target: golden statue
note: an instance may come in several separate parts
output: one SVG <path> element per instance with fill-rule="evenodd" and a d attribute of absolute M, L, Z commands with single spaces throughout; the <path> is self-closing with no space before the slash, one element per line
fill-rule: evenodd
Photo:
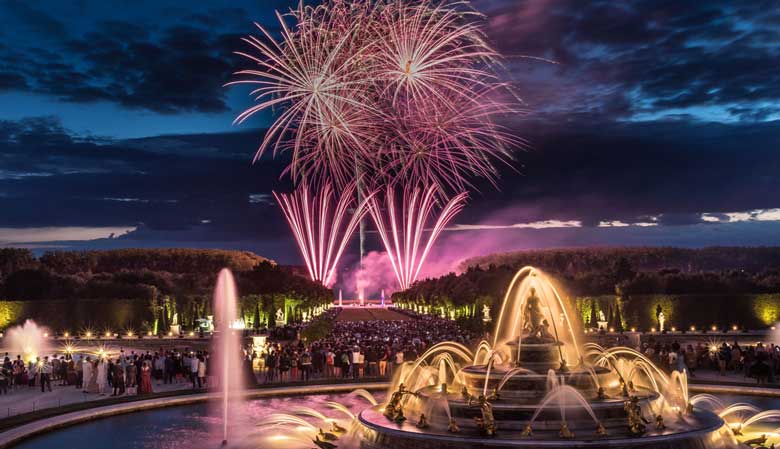
<path fill-rule="evenodd" d="M 575 437 L 575 434 L 569 429 L 567 423 L 562 421 L 559 432 L 559 437 L 562 438 L 567 439 L 571 439 Z"/>
<path fill-rule="evenodd" d="M 339 425 L 334 421 L 333 420 L 331 428 L 331 432 L 337 435 L 344 434 L 347 430 Z"/>
<path fill-rule="evenodd" d="M 419 420 L 416 426 L 417 428 L 424 429 L 430 426 L 427 418 L 424 413 L 420 415 Z"/>
<path fill-rule="evenodd" d="M 647 421 L 642 414 L 641 408 L 639 405 L 637 396 L 632 396 L 624 402 L 624 410 L 627 414 L 628 423 L 630 432 L 634 435 L 640 435 L 645 433 Z"/>
<path fill-rule="evenodd" d="M 338 437 L 336 434 L 328 432 L 324 432 L 321 428 L 318 430 L 317 437 L 320 439 L 326 441 L 334 441 L 338 439 Z"/>
<path fill-rule="evenodd" d="M 397 423 L 401 423 L 406 419 L 403 412 L 403 405 L 401 402 L 405 395 L 412 395 L 416 396 L 417 394 L 406 389 L 405 385 L 401 383 L 396 391 L 392 394 L 390 399 L 385 407 L 384 416 Z"/>
<path fill-rule="evenodd" d="M 603 387 L 599 387 L 597 391 L 597 399 L 602 400 L 608 399 L 607 398 L 607 396 Z"/>
<path fill-rule="evenodd" d="M 460 430 L 455 419 L 451 418 L 450 419 L 448 425 L 448 431 L 451 433 L 458 433 Z"/>
<path fill-rule="evenodd" d="M 480 395 L 475 401 L 473 397 L 468 402 L 468 406 L 479 406 L 482 416 L 481 418 L 475 418 L 475 421 L 479 430 L 487 436 L 493 436 L 497 433 L 497 428 L 492 411 L 492 406 L 491 404 L 484 395 Z"/>

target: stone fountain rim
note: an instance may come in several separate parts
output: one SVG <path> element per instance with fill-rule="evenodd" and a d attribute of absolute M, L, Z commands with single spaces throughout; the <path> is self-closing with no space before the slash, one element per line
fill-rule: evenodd
<path fill-rule="evenodd" d="M 413 432 L 382 425 L 369 420 L 363 415 L 369 411 L 375 412 L 384 418 L 377 410 L 382 406 L 375 406 L 362 410 L 358 415 L 358 421 L 364 426 L 376 432 L 397 437 L 414 440 L 434 440 L 439 442 L 452 443 L 454 447 L 460 447 L 467 444 L 473 447 L 493 447 L 497 448 L 510 447 L 573 447 L 610 447 L 642 447 L 650 444 L 679 441 L 685 437 L 691 437 L 699 435 L 706 435 L 719 430 L 725 425 L 725 421 L 716 414 L 705 409 L 697 409 L 696 413 L 705 416 L 712 422 L 706 426 L 685 431 L 661 435 L 653 435 L 634 438 L 595 439 L 589 440 L 582 439 L 560 440 L 511 439 L 476 437 L 463 437 L 447 435 Z"/>

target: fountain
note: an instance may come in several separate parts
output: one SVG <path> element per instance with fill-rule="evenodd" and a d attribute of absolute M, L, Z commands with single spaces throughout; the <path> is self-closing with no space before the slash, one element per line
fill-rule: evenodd
<path fill-rule="evenodd" d="M 713 395 L 688 396 L 687 373 L 666 374 L 641 353 L 628 347 L 605 348 L 593 343 L 582 344 L 574 317 L 553 281 L 536 268 L 525 267 L 516 274 L 505 295 L 491 341 L 481 341 L 474 351 L 459 343 L 445 342 L 432 346 L 416 360 L 398 367 L 384 403 L 379 403 L 364 389 L 352 393 L 368 400 L 370 405 L 356 413 L 338 402 L 326 401 L 326 409 L 298 408 L 266 418 L 259 426 L 267 447 L 299 447 L 381 449 L 552 448 L 737 449 L 753 445 L 770 447 L 770 441 L 779 442 L 780 410 L 763 411 L 745 402 L 729 405 Z"/>
<path fill-rule="evenodd" d="M 391 387 L 388 403 L 365 409 L 358 414 L 360 447 L 364 449 L 402 449 L 545 447 L 591 448 L 600 447 L 685 448 L 710 449 L 739 447 L 735 435 L 723 419 L 711 410 L 699 407 L 688 396 L 686 374 L 666 375 L 641 354 L 628 348 L 605 349 L 593 344 L 583 345 L 571 311 L 551 279 L 537 269 L 526 267 L 517 273 L 509 287 L 500 310 L 491 342 L 482 342 L 475 352 L 455 343 L 442 343 L 431 348 L 415 362 L 403 368 Z M 754 421 L 743 421 L 748 425 L 763 418 L 757 415 Z"/>
<path fill-rule="evenodd" d="M 212 353 L 216 356 L 210 360 L 216 367 L 214 372 L 221 373 L 219 377 L 221 382 L 222 398 L 221 408 L 222 416 L 222 444 L 226 446 L 228 439 L 228 425 L 231 420 L 230 411 L 238 409 L 234 402 L 240 398 L 240 392 L 243 386 L 243 376 L 241 354 L 241 329 L 237 329 L 235 325 L 238 321 L 236 288 L 232 273 L 226 268 L 219 273 L 214 293 L 214 305 L 216 332 L 212 345 Z"/>
<path fill-rule="evenodd" d="M 28 319 L 24 324 L 8 329 L 5 335 L 5 339 L 8 343 L 8 349 L 15 354 L 20 354 L 25 362 L 34 361 L 36 357 L 44 355 L 48 348 L 46 342 L 46 330 L 33 321 Z"/>

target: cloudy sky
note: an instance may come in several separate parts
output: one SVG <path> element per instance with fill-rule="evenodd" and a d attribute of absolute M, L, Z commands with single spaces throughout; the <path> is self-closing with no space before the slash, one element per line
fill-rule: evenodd
<path fill-rule="evenodd" d="M 488 36 L 506 58 L 507 71 L 531 113 L 511 119 L 508 125 L 532 144 L 529 150 L 517 153 L 514 170 L 504 170 L 499 192 L 487 186 L 472 194 L 470 203 L 441 242 L 439 255 L 456 245 L 459 255 L 532 247 L 600 245 L 780 245 L 780 11 L 775 0 L 746 2 L 478 0 L 473 5 L 485 14 Z M 265 159 L 252 166 L 251 158 L 270 116 L 258 116 L 242 128 L 231 125 L 233 117 L 249 104 L 245 88 L 222 88 L 240 62 L 230 52 L 244 48 L 239 38 L 253 31 L 252 21 L 273 26 L 273 10 L 289 8 L 294 1 L 265 1 L 200 2 L 119 0 L 29 1 L 0 1 L 0 226 L 0 245 L 44 249 L 175 246 L 223 247 L 253 250 L 285 263 L 298 263 L 298 256 L 270 192 L 289 187 L 277 179 L 284 161 Z"/>

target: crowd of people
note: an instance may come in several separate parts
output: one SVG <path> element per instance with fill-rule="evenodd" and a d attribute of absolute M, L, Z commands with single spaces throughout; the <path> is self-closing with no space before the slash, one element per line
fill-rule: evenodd
<path fill-rule="evenodd" d="M 307 381 L 313 378 L 345 378 L 360 379 L 366 377 L 390 377 L 395 369 L 405 362 L 415 360 L 434 344 L 445 341 L 452 341 L 469 344 L 475 341 L 479 336 L 463 330 L 453 321 L 437 317 L 404 311 L 409 320 L 334 321 L 331 332 L 325 337 L 312 342 L 296 339 L 274 342 L 259 353 L 253 353 L 252 358 L 259 371 L 261 383 L 276 382 Z M 334 319 L 331 315 L 320 319 Z"/>
<path fill-rule="evenodd" d="M 36 357 L 25 362 L 20 354 L 13 358 L 6 352 L 0 371 L 0 394 L 7 394 L 20 389 L 39 389 L 43 393 L 52 391 L 52 384 L 64 386 L 72 386 L 86 393 L 113 396 L 150 394 L 154 392 L 153 379 L 159 384 L 191 383 L 193 388 L 205 388 L 209 374 L 208 365 L 209 352 L 205 351 L 196 351 L 171 349 L 166 351 L 162 348 L 156 352 L 137 353 L 120 350 L 118 354 L 107 354 L 102 351 L 95 353 L 71 354 Z"/>
<path fill-rule="evenodd" d="M 641 352 L 663 369 L 669 372 L 674 370 L 679 371 L 687 370 L 689 376 L 695 377 L 697 370 L 702 369 L 717 371 L 722 377 L 729 373 L 737 373 L 746 378 L 753 378 L 759 383 L 773 382 L 775 377 L 780 371 L 780 347 L 773 344 L 766 345 L 760 342 L 754 345 L 740 345 L 736 340 L 731 344 L 726 342 L 706 344 L 702 342 L 682 344 L 675 340 L 670 343 L 665 343 L 649 341 L 642 344 Z"/>

